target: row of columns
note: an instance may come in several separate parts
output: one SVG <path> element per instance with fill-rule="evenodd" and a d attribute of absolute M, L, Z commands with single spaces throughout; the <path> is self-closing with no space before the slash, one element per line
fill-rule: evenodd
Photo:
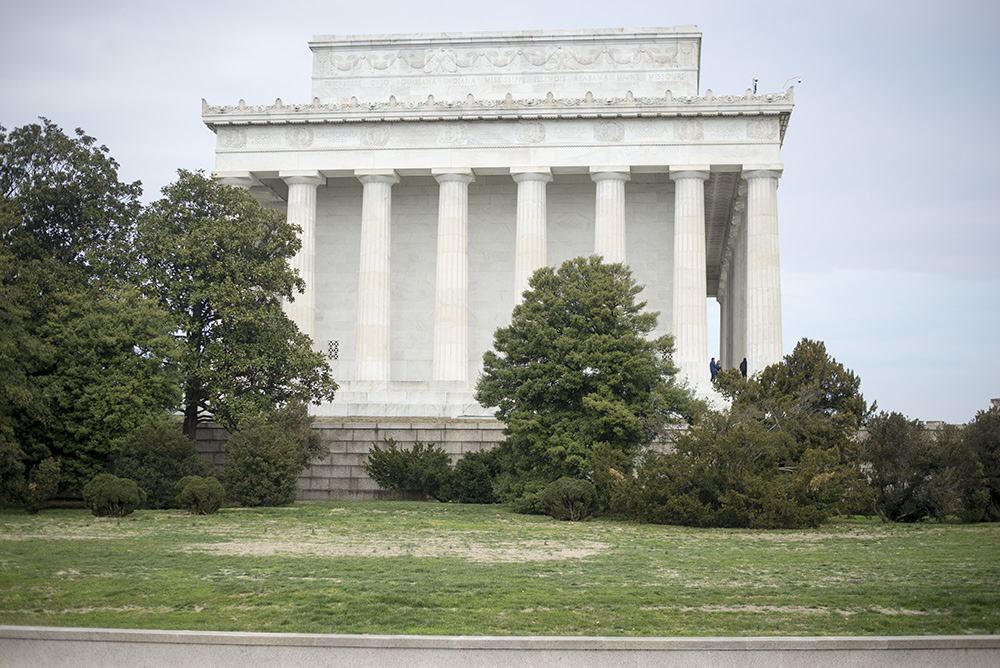
<path fill-rule="evenodd" d="M 746 215 L 735 212 L 733 222 L 739 233 L 731 245 L 726 293 L 721 295 L 723 361 L 747 358 L 751 373 L 781 359 L 781 332 L 776 193 L 779 170 L 752 170 L 743 173 L 747 183 Z M 440 187 L 438 223 L 433 362 L 433 380 L 468 383 L 468 186 L 476 180 L 472 168 L 431 170 Z M 710 173 L 708 164 L 671 169 L 670 177 L 675 183 L 673 282 L 673 332 L 675 340 L 675 363 L 692 385 L 701 385 L 708 374 L 704 184 Z M 363 191 L 355 380 L 386 383 L 390 380 L 390 257 L 391 187 L 400 181 L 394 170 L 355 170 Z M 515 275 L 515 302 L 519 302 L 532 274 L 547 263 L 546 232 L 546 186 L 552 179 L 550 168 L 511 168 L 511 176 L 517 184 Z M 316 188 L 325 181 L 318 172 L 280 172 L 288 187 L 288 221 L 302 228 L 302 247 L 293 264 L 306 284 L 306 291 L 285 309 L 303 332 L 314 338 Z M 625 262 L 625 183 L 630 179 L 629 167 L 596 167 L 589 170 L 596 189 L 594 252 L 609 262 Z M 222 178 L 225 183 L 250 187 L 255 181 L 252 176 Z"/>

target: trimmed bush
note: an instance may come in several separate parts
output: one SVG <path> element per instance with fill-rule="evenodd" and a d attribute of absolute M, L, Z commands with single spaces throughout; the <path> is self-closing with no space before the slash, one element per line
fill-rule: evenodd
<path fill-rule="evenodd" d="M 461 503 L 468 503 L 487 504 L 497 502 L 493 491 L 494 479 L 497 473 L 497 457 L 492 449 L 468 453 L 461 458 L 454 467 L 451 481 L 451 495 L 452 499 Z"/>
<path fill-rule="evenodd" d="M 83 489 L 84 502 L 96 517 L 121 517 L 131 514 L 142 501 L 142 494 L 137 484 L 133 480 L 120 478 L 111 474 L 104 473 L 96 475 Z"/>
<path fill-rule="evenodd" d="M 444 502 L 449 501 L 452 473 L 449 455 L 442 449 L 432 444 L 416 443 L 409 450 L 398 447 L 395 440 L 390 438 L 384 441 L 386 447 L 382 448 L 373 443 L 366 462 L 362 463 L 362 467 L 381 488 L 400 492 L 422 494 Z"/>
<path fill-rule="evenodd" d="M 562 477 L 548 485 L 541 494 L 541 504 L 546 513 L 557 520 L 581 521 L 588 518 L 592 513 L 596 505 L 597 493 L 594 485 L 585 480 L 566 477 Z"/>
<path fill-rule="evenodd" d="M 194 443 L 183 434 L 180 422 L 165 418 L 138 428 L 127 437 L 116 460 L 115 475 L 135 480 L 146 495 L 143 507 L 159 509 L 177 507 L 175 486 L 179 480 L 187 476 L 204 476 L 207 472 L 207 464 L 197 456 Z"/>
<path fill-rule="evenodd" d="M 221 483 L 215 477 L 186 476 L 176 483 L 176 497 L 177 503 L 191 514 L 208 515 L 215 513 L 221 506 L 225 496 L 225 491 Z"/>
<path fill-rule="evenodd" d="M 312 459 L 326 455 L 328 451 L 311 427 L 313 421 L 304 404 L 298 403 L 284 407 L 265 420 L 255 421 L 235 431 L 225 446 L 225 462 L 221 480 L 230 502 L 249 507 L 287 505 L 295 500 L 298 474 L 307 467 Z"/>
<path fill-rule="evenodd" d="M 28 514 L 37 514 L 46 503 L 56 496 L 60 482 L 61 466 L 58 461 L 50 457 L 43 460 L 33 469 L 29 475 L 25 496 L 25 509 Z"/>

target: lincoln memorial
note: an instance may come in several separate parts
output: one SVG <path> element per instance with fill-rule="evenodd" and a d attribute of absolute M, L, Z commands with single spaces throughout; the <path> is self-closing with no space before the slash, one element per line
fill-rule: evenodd
<path fill-rule="evenodd" d="M 308 287 L 285 311 L 329 358 L 340 389 L 336 401 L 317 408 L 317 415 L 457 417 L 492 414 L 473 400 L 474 385 L 495 329 L 504 326 L 536 268 L 591 254 L 630 265 L 649 310 L 660 312 L 658 334 L 673 333 L 680 372 L 699 391 L 707 394 L 710 356 L 733 368 L 746 357 L 750 374 L 782 358 L 777 192 L 782 169 L 780 150 L 793 105 L 792 90 L 773 94 L 700 92 L 701 35 L 695 26 L 668 28 L 314 37 L 311 102 L 203 106 L 202 120 L 217 136 L 215 175 L 225 183 L 245 187 L 263 203 L 287 212 L 288 220 L 301 228 L 302 248 L 294 263 Z M 707 300 L 718 300 L 721 326 L 719 350 L 708 350 Z"/>

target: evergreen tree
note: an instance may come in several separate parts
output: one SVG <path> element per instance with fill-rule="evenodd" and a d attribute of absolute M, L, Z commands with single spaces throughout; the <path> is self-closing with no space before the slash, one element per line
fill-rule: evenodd
<path fill-rule="evenodd" d="M 642 289 L 623 264 L 606 264 L 597 256 L 566 261 L 559 269 L 541 268 L 532 277 L 522 302 L 514 309 L 510 325 L 495 331 L 493 349 L 485 353 L 483 372 L 478 381 L 476 399 L 484 406 L 497 406 L 496 415 L 506 426 L 509 474 L 550 482 L 562 477 L 589 477 L 596 452 L 626 468 L 641 445 L 650 443 L 664 424 L 676 420 L 691 407 L 690 393 L 676 382 L 671 337 L 647 338 L 656 326 L 657 314 L 644 311 L 645 303 L 636 300 Z"/>

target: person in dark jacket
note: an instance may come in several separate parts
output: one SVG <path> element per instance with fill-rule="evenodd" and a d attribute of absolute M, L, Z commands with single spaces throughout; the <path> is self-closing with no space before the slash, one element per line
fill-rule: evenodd
<path fill-rule="evenodd" d="M 716 379 L 718 373 L 721 369 L 721 365 L 717 363 L 713 356 L 710 363 L 710 368 L 711 380 L 713 383 Z"/>
<path fill-rule="evenodd" d="M 739 369 L 744 379 L 747 377 L 747 360 L 745 356 L 739 366 Z"/>

